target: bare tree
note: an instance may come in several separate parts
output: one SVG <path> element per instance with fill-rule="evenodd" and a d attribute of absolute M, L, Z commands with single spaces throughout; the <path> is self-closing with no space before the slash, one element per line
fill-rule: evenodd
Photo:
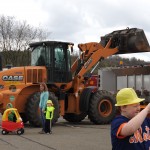
<path fill-rule="evenodd" d="M 0 16 L 0 51 L 2 52 L 4 64 L 13 64 L 13 66 L 19 66 L 21 61 L 23 60 L 23 57 L 27 57 L 22 52 L 27 50 L 27 47 L 30 42 L 37 40 L 35 41 L 45 40 L 48 36 L 48 32 L 47 32 L 40 28 L 36 28 L 32 27 L 25 21 L 21 22 L 22 21 L 17 21 L 14 17 L 6 16 Z M 27 54 L 26 52 L 25 54 Z"/>

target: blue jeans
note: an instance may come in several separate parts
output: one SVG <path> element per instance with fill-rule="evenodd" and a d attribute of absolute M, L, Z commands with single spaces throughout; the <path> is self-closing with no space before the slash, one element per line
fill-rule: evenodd
<path fill-rule="evenodd" d="M 41 108 L 40 111 L 42 126 L 42 127 L 45 132 L 45 116 L 43 111 L 42 110 Z"/>

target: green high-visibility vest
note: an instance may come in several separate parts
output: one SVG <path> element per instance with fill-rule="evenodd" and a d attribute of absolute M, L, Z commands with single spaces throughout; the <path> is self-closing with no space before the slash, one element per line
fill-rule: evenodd
<path fill-rule="evenodd" d="M 46 119 L 48 119 L 52 120 L 53 119 L 54 109 L 56 109 L 52 106 L 50 107 L 46 107 Z"/>

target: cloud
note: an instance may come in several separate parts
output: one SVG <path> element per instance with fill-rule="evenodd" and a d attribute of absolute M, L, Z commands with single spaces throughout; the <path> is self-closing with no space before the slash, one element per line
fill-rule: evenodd
<path fill-rule="evenodd" d="M 142 28 L 148 32 L 150 32 L 150 31 L 149 27 L 150 23 L 148 20 L 148 15 L 150 12 L 148 5 L 149 6 L 146 2 L 138 0 L 132 0 L 132 4 L 129 0 L 121 0 L 123 1 L 115 0 L 111 1 L 105 0 L 106 1 L 100 0 L 86 0 L 88 1 L 82 0 L 75 0 L 77 1 L 69 0 L 57 0 L 53 2 L 47 0 L 43 3 L 42 7 L 42 11 L 43 10 L 47 13 L 48 19 L 46 24 L 52 31 L 57 37 L 64 37 L 64 38 L 69 36 L 76 38 L 75 36 L 79 34 L 82 35 L 81 38 L 87 36 L 93 32 L 96 33 L 105 33 L 105 30 L 112 29 L 117 29 L 129 27 L 135 27 Z M 77 38 L 80 39 L 80 37 Z"/>
<path fill-rule="evenodd" d="M 48 31 L 52 33 L 48 38 L 54 40 L 59 40 L 73 42 L 76 44 L 80 43 L 91 42 L 100 42 L 100 37 L 115 30 L 126 29 L 124 28 L 131 27 L 129 28 L 135 27 L 140 28 L 144 30 L 149 42 L 150 40 L 150 27 L 149 29 L 150 24 L 149 17 L 150 11 L 149 7 L 150 5 L 150 1 L 144 0 L 113 0 L 112 1 L 108 0 L 57 0 L 53 1 L 47 0 L 14 0 L 13 1 L 5 0 L 0 5 L 1 14 L 14 16 L 19 19 L 26 20 L 29 24 L 37 26 L 39 25 Z"/>

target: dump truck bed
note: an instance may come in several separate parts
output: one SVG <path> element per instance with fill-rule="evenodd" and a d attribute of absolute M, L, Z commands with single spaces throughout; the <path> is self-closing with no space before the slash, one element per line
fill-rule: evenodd
<path fill-rule="evenodd" d="M 144 65 L 146 66 L 140 65 L 138 66 L 131 66 L 108 68 L 103 68 L 98 70 L 98 74 L 100 75 L 100 89 L 103 90 L 112 91 L 110 92 L 115 93 L 119 90 L 123 88 L 129 87 L 134 88 L 137 92 L 137 90 L 141 92 L 145 91 L 149 91 L 150 93 L 150 65 Z"/>

